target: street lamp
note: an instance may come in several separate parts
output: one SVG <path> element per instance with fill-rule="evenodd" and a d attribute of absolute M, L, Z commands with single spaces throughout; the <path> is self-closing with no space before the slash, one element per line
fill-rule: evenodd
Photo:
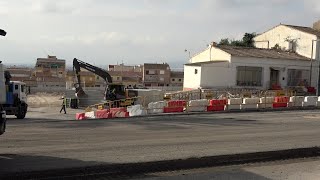
<path fill-rule="evenodd" d="M 189 57 L 189 61 L 191 61 L 191 57 L 190 52 L 189 50 L 185 49 L 186 54 L 188 52 Z"/>
<path fill-rule="evenodd" d="M 318 40 L 312 40 L 311 56 L 310 69 L 310 81 L 309 82 L 311 86 L 312 74 L 313 60 L 314 46 L 314 42 L 320 42 L 320 39 L 316 39 Z M 320 68 L 320 65 L 319 66 Z"/>

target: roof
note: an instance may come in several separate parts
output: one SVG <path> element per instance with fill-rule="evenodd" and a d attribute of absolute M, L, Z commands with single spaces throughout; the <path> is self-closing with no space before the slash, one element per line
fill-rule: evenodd
<path fill-rule="evenodd" d="M 184 76 L 184 72 L 180 71 L 171 71 L 171 73 L 170 77 L 173 78 L 183 78 Z"/>
<path fill-rule="evenodd" d="M 309 27 L 299 26 L 291 25 L 281 24 L 283 25 L 297 30 L 307 33 L 315 35 L 319 37 L 320 37 L 320 31 L 317 30 L 312 28 L 313 27 Z"/>
<path fill-rule="evenodd" d="M 144 63 L 144 69 L 161 69 L 165 70 L 169 67 L 170 68 L 169 64 L 165 63 L 161 64 L 154 64 L 148 63 Z"/>
<path fill-rule="evenodd" d="M 291 51 L 286 51 L 273 49 L 255 48 L 246 47 L 230 46 L 224 46 L 218 45 L 216 47 L 232 55 L 232 56 L 245 57 L 265 58 L 277 59 L 281 59 L 300 60 L 311 60 L 308 58 Z"/>
<path fill-rule="evenodd" d="M 216 60 L 214 61 L 210 61 L 202 62 L 190 63 L 184 64 L 187 66 L 199 66 L 207 64 L 218 63 L 225 63 L 230 61 L 224 60 Z"/>

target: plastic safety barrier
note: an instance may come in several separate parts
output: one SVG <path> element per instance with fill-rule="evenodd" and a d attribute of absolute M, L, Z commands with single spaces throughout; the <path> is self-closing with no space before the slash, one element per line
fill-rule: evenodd
<path fill-rule="evenodd" d="M 242 99 L 243 98 L 231 98 L 229 99 L 228 100 L 228 104 L 227 109 L 230 110 L 239 110 L 241 109 Z"/>
<path fill-rule="evenodd" d="M 105 109 L 101 110 L 97 110 L 96 113 L 96 118 L 103 119 L 108 119 L 112 118 L 112 115 L 109 110 Z"/>
<path fill-rule="evenodd" d="M 317 96 L 306 96 L 304 99 L 303 103 L 302 104 L 303 107 L 317 106 L 318 98 Z"/>
<path fill-rule="evenodd" d="M 171 100 L 173 101 L 169 101 L 168 100 L 167 105 L 168 106 L 164 107 L 164 113 L 170 113 L 183 112 L 184 110 L 185 105 L 186 107 L 186 101 L 182 100 Z"/>
<path fill-rule="evenodd" d="M 283 108 L 288 107 L 289 97 L 285 96 L 278 96 L 274 98 L 273 108 Z"/>
<path fill-rule="evenodd" d="M 112 116 L 112 118 L 128 117 L 129 117 L 129 113 L 127 112 L 127 108 L 112 108 L 111 107 L 110 112 Z"/>
<path fill-rule="evenodd" d="M 227 99 L 213 99 L 209 101 L 209 106 L 207 107 L 207 111 L 224 111 L 226 109 Z"/>
<path fill-rule="evenodd" d="M 257 109 L 258 107 L 258 103 L 259 105 L 260 99 L 258 98 L 244 98 L 243 101 L 242 105 L 241 103 L 241 108 L 242 110 L 249 109 Z"/>
<path fill-rule="evenodd" d="M 208 106 L 208 100 L 206 99 L 202 99 L 198 100 L 193 100 L 189 101 L 189 107 L 201 107 L 206 106 L 204 107 Z"/>
<path fill-rule="evenodd" d="M 85 113 L 76 113 L 76 120 L 82 120 L 87 119 L 85 117 Z"/>
<path fill-rule="evenodd" d="M 90 119 L 95 119 L 96 117 L 95 116 L 95 112 L 93 111 L 89 111 L 91 112 L 85 112 L 85 118 Z"/>
<path fill-rule="evenodd" d="M 302 96 L 291 96 L 289 102 L 289 107 L 302 107 L 303 101 L 304 101 L 304 97 Z"/>
<path fill-rule="evenodd" d="M 136 105 L 132 106 L 128 106 L 127 109 L 128 112 L 130 117 L 135 116 L 142 116 L 147 115 L 147 111 L 144 109 L 143 109 L 142 105 Z"/>
<path fill-rule="evenodd" d="M 269 109 L 273 107 L 274 97 L 264 97 L 260 98 L 260 103 L 259 101 L 258 108 L 260 109 L 264 109 L 262 108 L 267 109 Z"/>
<path fill-rule="evenodd" d="M 189 101 L 189 106 L 187 107 L 187 111 L 190 112 L 203 112 L 207 111 L 208 101 L 207 99 L 200 99 L 198 100 L 193 100 Z"/>
<path fill-rule="evenodd" d="M 148 114 L 154 114 L 163 113 L 164 111 L 164 107 L 166 106 L 166 102 L 164 101 L 160 101 L 158 102 L 152 102 L 148 104 Z"/>

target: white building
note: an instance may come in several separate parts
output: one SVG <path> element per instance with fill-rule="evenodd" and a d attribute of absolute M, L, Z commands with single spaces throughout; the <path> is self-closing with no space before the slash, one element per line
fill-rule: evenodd
<path fill-rule="evenodd" d="M 191 58 L 189 63 L 184 65 L 184 90 L 189 90 L 201 88 L 223 88 L 227 87 L 240 88 L 247 88 L 268 89 L 273 85 L 279 85 L 283 88 L 290 86 L 309 85 L 310 73 L 310 59 L 291 51 L 287 51 L 271 49 L 225 46 L 213 45 Z M 319 65 L 315 61 L 313 68 L 312 79 L 311 86 L 317 87 L 318 81 L 318 69 Z"/>
<path fill-rule="evenodd" d="M 319 60 L 320 54 L 319 55 L 320 42 L 319 44 L 320 38 L 320 21 L 314 23 L 313 27 L 309 27 L 297 26 L 281 24 L 265 32 L 260 34 L 254 38 L 256 48 L 272 48 L 278 45 L 281 49 L 294 51 L 303 56 L 310 58 Z"/>

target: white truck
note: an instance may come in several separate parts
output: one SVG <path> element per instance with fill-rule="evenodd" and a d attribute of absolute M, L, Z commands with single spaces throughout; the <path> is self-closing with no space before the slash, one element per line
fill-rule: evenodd
<path fill-rule="evenodd" d="M 14 115 L 19 119 L 24 119 L 27 112 L 28 104 L 27 106 L 26 97 L 26 84 L 22 82 L 16 81 L 10 81 L 11 76 L 9 72 L 5 70 L 1 60 L 0 63 L 0 135 L 1 135 L 5 132 L 6 126 L 6 115 Z M 6 35 L 6 32 L 0 29 L 0 35 Z"/>

